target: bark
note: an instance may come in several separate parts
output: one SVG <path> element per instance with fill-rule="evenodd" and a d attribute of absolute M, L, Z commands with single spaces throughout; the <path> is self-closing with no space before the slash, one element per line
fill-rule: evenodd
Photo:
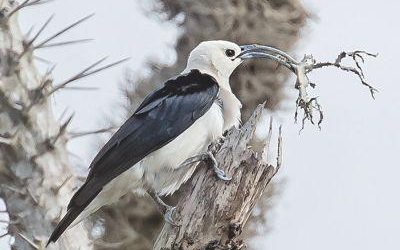
<path fill-rule="evenodd" d="M 155 250 L 180 249 L 241 249 L 245 244 L 241 237 L 241 233 L 255 205 L 280 166 L 281 146 L 281 138 L 278 144 L 278 161 L 276 167 L 268 164 L 263 156 L 264 147 L 254 147 L 254 141 L 258 138 L 254 138 L 254 133 L 264 105 L 260 105 L 246 124 L 240 129 L 231 129 L 216 154 L 216 158 L 221 168 L 225 170 L 232 179 L 228 182 L 218 180 L 210 167 L 204 167 L 198 170 L 184 192 L 177 205 L 176 214 L 176 223 L 180 226 L 175 227 L 169 224 L 165 224 L 154 246 Z"/>
<path fill-rule="evenodd" d="M 65 134 L 70 118 L 63 124 L 56 120 L 52 112 L 49 93 L 52 89 L 52 80 L 49 72 L 41 76 L 34 64 L 34 47 L 21 33 L 17 19 L 18 11 L 13 11 L 19 8 L 15 1 L 7 0 L 0 2 L 0 196 L 5 202 L 10 219 L 8 230 L 9 235 L 16 239 L 11 248 L 21 250 L 42 249 L 55 224 L 65 212 L 66 205 L 71 197 L 76 186 L 74 182 L 76 176 L 68 160 L 68 155 L 66 147 L 67 138 Z M 48 249 L 91 249 L 91 242 L 86 231 L 82 226 L 78 226 L 64 235 L 57 244 L 51 245 Z M 26 7 L 29 3 L 41 1 L 24 1 Z"/>

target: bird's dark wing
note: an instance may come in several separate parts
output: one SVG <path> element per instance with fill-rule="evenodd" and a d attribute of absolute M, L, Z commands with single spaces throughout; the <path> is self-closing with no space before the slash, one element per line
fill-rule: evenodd
<path fill-rule="evenodd" d="M 160 89 L 147 96 L 143 102 L 135 112 L 121 127 L 111 138 L 96 156 L 90 166 L 90 171 L 85 183 L 75 194 L 68 205 L 68 210 L 67 214 L 58 225 L 50 238 L 49 242 L 56 241 L 61 234 L 99 193 L 106 184 L 119 175 L 137 163 L 150 153 L 158 149 L 174 139 L 194 123 L 199 118 L 206 113 L 214 102 L 217 96 L 219 88 L 215 79 L 209 75 L 200 73 L 198 70 L 192 70 L 191 72 L 166 82 L 164 86 Z"/>

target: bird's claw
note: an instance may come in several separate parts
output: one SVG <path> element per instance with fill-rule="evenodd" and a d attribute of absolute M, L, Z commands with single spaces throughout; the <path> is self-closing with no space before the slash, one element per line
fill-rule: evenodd
<path fill-rule="evenodd" d="M 208 157 L 211 161 L 212 167 L 214 172 L 217 176 L 220 179 L 224 181 L 229 181 L 233 178 L 232 177 L 228 177 L 224 171 L 218 167 L 218 163 L 215 158 L 211 151 L 208 151 L 207 154 Z"/>
<path fill-rule="evenodd" d="M 218 178 L 224 181 L 229 181 L 233 178 L 231 177 L 227 177 L 224 171 L 218 168 L 215 168 L 214 166 L 214 171 Z"/>
<path fill-rule="evenodd" d="M 173 226 L 177 226 L 173 218 L 174 217 L 174 213 L 176 209 L 177 208 L 166 204 L 158 195 L 154 190 L 150 189 L 148 192 L 150 196 L 154 201 L 157 206 L 157 207 L 161 214 L 163 214 L 164 218 L 164 220 L 168 223 Z"/>
<path fill-rule="evenodd" d="M 176 207 L 169 206 L 166 210 L 165 214 L 164 215 L 164 220 L 171 225 L 177 227 L 175 226 L 179 226 L 175 223 L 175 220 L 173 218 L 175 213 Z"/>
<path fill-rule="evenodd" d="M 226 174 L 223 170 L 218 167 L 218 163 L 215 158 L 211 150 L 210 150 L 206 152 L 206 153 L 194 156 L 187 159 L 182 163 L 181 162 L 180 167 L 185 167 L 190 166 L 195 163 L 202 161 L 210 160 L 211 162 L 212 168 L 218 178 L 224 181 L 228 181 L 232 179 L 231 177 L 226 176 Z"/>

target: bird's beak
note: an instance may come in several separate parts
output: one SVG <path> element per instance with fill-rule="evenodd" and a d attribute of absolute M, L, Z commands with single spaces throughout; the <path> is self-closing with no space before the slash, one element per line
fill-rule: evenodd
<path fill-rule="evenodd" d="M 295 69 L 294 65 L 297 64 L 296 60 L 291 57 L 290 55 L 285 52 L 273 47 L 255 44 L 251 44 L 249 45 L 244 45 L 240 46 L 240 47 L 242 51 L 237 57 L 242 59 L 243 60 L 261 58 L 271 59 L 283 65 L 295 73 Z"/>

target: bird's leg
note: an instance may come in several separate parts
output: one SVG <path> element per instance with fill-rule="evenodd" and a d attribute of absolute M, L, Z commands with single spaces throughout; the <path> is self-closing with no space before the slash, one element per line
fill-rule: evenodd
<path fill-rule="evenodd" d="M 187 159 L 179 165 L 179 168 L 184 167 L 192 166 L 195 162 L 196 163 L 207 160 L 208 159 L 208 155 L 207 155 L 203 153 L 203 154 L 196 155 Z"/>
<path fill-rule="evenodd" d="M 222 180 L 227 181 L 231 180 L 231 177 L 227 177 L 224 171 L 218 167 L 218 163 L 215 158 L 212 152 L 212 147 L 216 145 L 210 145 L 211 149 L 210 149 L 205 153 L 191 157 L 184 161 L 179 167 L 185 167 L 190 166 L 195 163 L 197 162 L 204 161 L 211 161 L 211 166 L 213 170 L 216 174 L 218 178 Z"/>
<path fill-rule="evenodd" d="M 152 199 L 153 199 L 156 204 L 158 209 L 163 215 L 166 222 L 174 226 L 178 226 L 177 225 L 174 221 L 173 217 L 176 207 L 171 206 L 166 204 L 158 195 L 154 190 L 150 189 L 149 191 L 148 189 L 148 193 Z"/>

